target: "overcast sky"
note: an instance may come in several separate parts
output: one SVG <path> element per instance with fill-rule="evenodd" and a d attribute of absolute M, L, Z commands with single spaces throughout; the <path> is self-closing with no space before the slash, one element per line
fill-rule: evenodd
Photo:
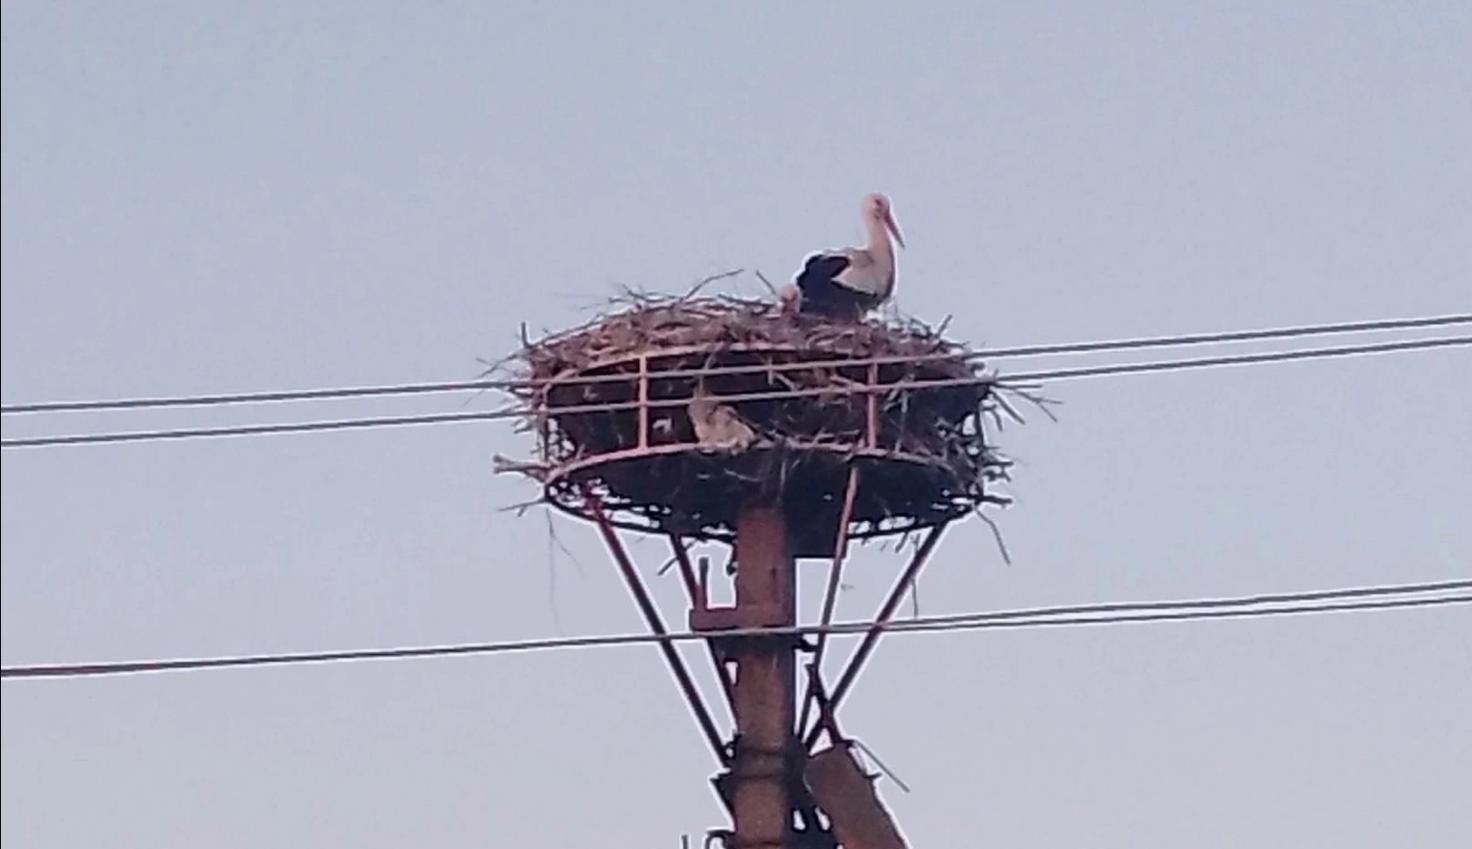
<path fill-rule="evenodd" d="M 858 201 L 866 191 L 887 191 L 910 246 L 900 259 L 899 306 L 975 344 L 1017 344 L 1458 312 L 1472 308 L 1472 13 L 1468 3 L 1134 3 L 762 4 L 5 2 L 3 28 L 3 398 L 24 401 L 467 378 L 514 346 L 519 327 L 567 327 L 622 282 L 668 291 L 732 266 L 789 276 L 806 252 L 859 238 Z M 846 726 L 914 787 L 879 786 L 914 846 L 1472 846 L 1472 612 L 1458 607 L 1365 615 L 896 637 L 885 641 L 845 711 Z M 4 684 L 0 836 L 9 847 L 668 846 L 726 821 L 706 782 L 716 769 L 653 647 Z M 492 475 L 490 456 L 530 448 L 503 423 L 4 453 L 2 661 L 7 664 L 387 646 L 640 630 L 639 617 L 587 526 L 556 520 L 572 558 L 550 546 L 545 515 L 499 510 L 536 495 L 526 482 Z M 1002 445 L 1018 459 L 1015 506 L 998 516 L 1016 563 L 1004 567 L 979 521 L 952 531 L 918 589 L 922 614 L 1061 603 L 1194 597 L 1472 577 L 1472 353 L 1461 350 L 1056 384 L 1063 419 L 1006 431 Z M 487 396 L 6 421 L 6 435 L 490 408 Z M 898 563 L 872 546 L 857 554 L 839 616 L 871 616 Z M 651 577 L 663 556 L 653 540 L 634 547 L 672 621 L 682 620 L 678 581 Z M 809 609 L 822 578 L 817 564 L 804 569 Z"/>

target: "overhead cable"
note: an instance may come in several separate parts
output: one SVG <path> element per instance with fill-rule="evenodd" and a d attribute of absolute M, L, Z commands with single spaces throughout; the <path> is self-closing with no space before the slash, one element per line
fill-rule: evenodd
<path fill-rule="evenodd" d="M 0 413 L 5 415 L 271 403 L 535 388 L 540 381 L 505 379 L 479 379 L 455 381 L 421 382 L 361 386 L 72 401 L 24 403 L 0 405 Z M 1444 327 L 1472 323 L 1472 315 L 1456 314 L 1441 316 L 1377 320 L 1197 334 L 1187 334 L 984 349 L 964 354 L 965 358 L 986 361 L 1017 357 L 1085 353 L 1295 338 L 1320 335 Z M 957 358 L 952 352 L 905 357 L 876 357 L 845 361 L 828 360 L 661 371 L 659 377 L 749 373 L 806 368 L 816 365 L 862 365 Z M 627 381 L 628 375 L 606 375 L 584 375 L 557 381 L 569 384 Z"/>
<path fill-rule="evenodd" d="M 874 386 L 820 387 L 712 396 L 716 400 L 733 403 L 870 392 L 887 392 L 899 389 L 935 389 L 981 384 L 1003 385 L 1234 366 L 1371 355 L 1472 345 L 1472 336 L 1457 336 L 1311 349 L 1083 367 L 1026 372 L 994 377 L 975 377 L 919 380 Z M 325 420 L 271 424 L 88 433 L 0 439 L 0 448 L 7 449 L 264 435 L 411 426 L 525 418 L 529 412 L 518 408 L 501 410 Z M 639 408 L 640 401 L 548 407 L 551 414 L 602 413 Z M 642 404 L 651 408 L 684 406 L 686 399 L 652 399 Z"/>
<path fill-rule="evenodd" d="M 1472 603 L 1472 595 L 1426 595 L 1472 588 L 1472 579 L 1426 583 L 1355 588 L 1228 598 L 1081 605 L 914 618 L 883 623 L 863 621 L 808 626 L 740 629 L 720 632 L 723 638 L 815 635 L 821 633 L 842 636 L 862 634 L 878 624 L 883 631 L 931 633 L 1013 628 L 1059 627 L 1282 616 L 1416 608 Z M 91 663 L 15 666 L 0 668 L 0 679 L 75 678 L 156 672 L 458 656 L 698 641 L 709 638 L 709 633 L 685 631 L 662 634 L 626 634 L 415 647 Z"/>

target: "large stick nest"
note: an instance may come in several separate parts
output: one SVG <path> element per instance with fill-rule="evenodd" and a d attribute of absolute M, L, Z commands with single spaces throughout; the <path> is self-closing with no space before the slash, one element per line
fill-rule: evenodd
<path fill-rule="evenodd" d="M 851 468 L 858 469 L 859 483 L 850 518 L 851 536 L 884 536 L 944 522 L 1007 499 L 992 489 L 1005 478 L 1008 464 L 989 443 L 989 431 L 1010 408 L 995 394 L 996 384 L 967 347 L 914 320 L 848 322 L 784 314 L 773 303 L 729 297 L 654 297 L 639 295 L 620 300 L 610 312 L 580 327 L 525 343 L 518 356 L 519 396 L 528 427 L 539 435 L 535 462 L 506 464 L 541 480 L 549 503 L 585 516 L 589 494 L 601 500 L 618 525 L 705 539 L 731 539 L 738 510 L 752 502 L 784 504 L 798 554 L 813 555 L 831 552 Z"/>

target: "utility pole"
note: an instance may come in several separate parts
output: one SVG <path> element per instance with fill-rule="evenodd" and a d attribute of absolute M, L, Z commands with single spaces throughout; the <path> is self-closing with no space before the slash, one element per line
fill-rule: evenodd
<path fill-rule="evenodd" d="M 734 690 L 736 736 L 730 777 L 735 847 L 785 849 L 792 829 L 791 802 L 788 791 L 795 715 L 795 637 L 743 637 L 732 640 L 730 656 L 737 666 Z M 791 626 L 795 624 L 795 567 L 788 546 L 785 518 L 779 507 L 749 506 L 738 517 L 736 542 L 735 615 L 741 627 Z"/>
<path fill-rule="evenodd" d="M 991 491 L 1006 475 L 1007 463 L 988 441 L 985 418 L 1007 408 L 995 396 L 984 365 L 960 345 L 908 325 L 829 322 L 731 298 L 695 298 L 693 292 L 679 299 L 636 298 L 622 311 L 580 328 L 524 343 L 527 384 L 513 392 L 538 443 L 534 461 L 497 463 L 536 480 L 551 507 L 595 522 L 718 766 L 714 790 L 732 818 L 732 829 L 711 830 L 706 837 L 728 849 L 837 849 L 903 849 L 905 843 L 834 715 L 948 523 L 1006 498 Z M 916 534 L 924 538 L 831 691 L 823 682 L 823 663 L 849 541 Z M 689 600 L 689 629 L 704 636 L 722 698 L 730 709 L 735 736 L 724 737 L 618 531 L 665 537 Z M 831 559 L 816 640 L 809 648 L 797 634 L 797 557 Z M 693 566 L 691 548 L 695 543 L 731 545 L 734 605 L 711 607 L 706 557 Z M 797 652 L 811 651 L 802 715 L 797 710 Z"/>

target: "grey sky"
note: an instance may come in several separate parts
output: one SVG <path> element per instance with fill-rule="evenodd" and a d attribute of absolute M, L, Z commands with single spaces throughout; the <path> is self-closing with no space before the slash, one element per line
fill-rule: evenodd
<path fill-rule="evenodd" d="M 975 343 L 1008 344 L 1466 311 L 1472 296 L 1472 8 L 1463 3 L 850 4 L 842 14 L 794 4 L 106 3 L 5 3 L 3 27 L 3 386 L 6 401 L 464 378 L 514 345 L 519 323 L 560 328 L 621 282 L 668 290 L 734 265 L 786 276 L 807 252 L 857 237 L 862 193 L 889 192 L 911 248 L 900 257 L 899 304 Z M 1458 846 L 1472 843 L 1472 615 L 1456 609 L 1322 618 L 897 638 L 885 643 L 849 705 L 846 724 L 916 789 L 881 788 L 914 846 Z M 714 765 L 650 647 L 525 656 L 4 684 L 0 835 L 7 847 L 665 845 L 724 821 L 706 783 Z M 507 426 L 482 426 L 6 453 L 3 464 L 3 657 L 5 664 L 409 644 L 637 630 L 638 617 L 586 527 L 558 525 L 578 561 L 549 557 L 545 518 L 497 511 L 534 495 L 523 482 L 491 476 L 489 456 L 526 448 Z M 1004 568 L 979 522 L 954 531 L 919 589 L 926 614 L 1045 603 L 1204 596 L 1472 575 L 1469 354 L 1460 351 L 1057 385 L 1064 420 L 1007 431 L 1019 503 L 1000 517 L 1017 563 Z M 56 430 L 461 409 L 462 398 L 54 420 Z M 868 616 L 894 571 L 892 555 L 861 552 L 840 615 Z M 656 589 L 673 614 L 680 588 L 664 579 Z M 7 422 L 7 436 L 40 431 L 41 421 Z"/>

